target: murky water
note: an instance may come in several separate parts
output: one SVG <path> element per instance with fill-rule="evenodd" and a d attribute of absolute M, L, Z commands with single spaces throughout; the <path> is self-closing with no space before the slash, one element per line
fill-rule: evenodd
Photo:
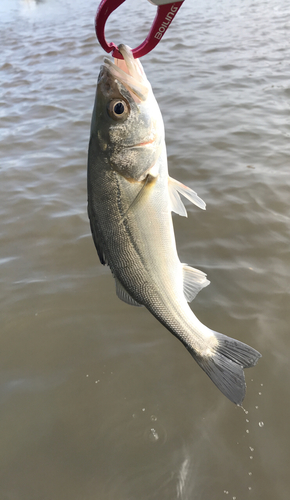
<path fill-rule="evenodd" d="M 100 265 L 92 241 L 86 211 L 86 160 L 90 121 L 96 82 L 103 53 L 96 41 L 93 23 L 98 1 L 49 0 L 42 2 L 3 0 L 0 5 L 0 83 L 1 226 L 0 233 L 1 326 L 0 347 L 1 414 L 0 435 L 0 500 L 208 500 L 289 499 L 290 340 L 289 277 L 290 199 L 289 194 L 290 6 L 287 0 L 195 0 L 186 0 L 163 42 L 142 61 L 164 116 L 171 175 L 196 190 L 207 203 L 206 213 L 188 204 L 189 219 L 174 217 L 180 259 L 206 272 L 212 283 L 193 301 L 194 312 L 205 325 L 255 346 L 264 356 L 255 369 L 246 371 L 248 390 L 243 409 L 235 407 L 216 389 L 180 343 L 145 310 L 128 306 L 116 298 L 113 280 L 108 270 Z M 108 22 L 107 39 L 135 46 L 145 38 L 156 10 L 147 1 L 127 1 Z"/>

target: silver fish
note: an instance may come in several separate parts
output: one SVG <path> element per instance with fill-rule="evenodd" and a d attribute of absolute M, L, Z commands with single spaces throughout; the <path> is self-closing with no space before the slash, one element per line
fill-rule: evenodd
<path fill-rule="evenodd" d="M 140 61 L 134 59 L 128 46 L 120 45 L 119 49 L 125 59 L 113 61 L 105 58 L 99 76 L 92 119 L 88 158 L 88 212 L 93 238 L 101 263 L 109 265 L 115 279 L 117 296 L 129 304 L 137 306 L 143 305 L 174 335 L 181 341 L 196 361 L 221 391 L 234 403 L 241 404 L 245 395 L 246 386 L 243 368 L 254 366 L 261 355 L 254 348 L 208 328 L 198 320 L 188 305 L 200 290 L 209 284 L 204 273 L 180 262 L 177 253 L 171 211 L 186 216 L 186 211 L 180 197 L 184 196 L 201 209 L 205 209 L 205 204 L 194 191 L 168 176 L 168 170 L 163 120 L 157 103 Z"/>

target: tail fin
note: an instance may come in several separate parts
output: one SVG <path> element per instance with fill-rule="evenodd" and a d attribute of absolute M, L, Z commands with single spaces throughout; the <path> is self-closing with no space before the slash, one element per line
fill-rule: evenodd
<path fill-rule="evenodd" d="M 241 405 L 246 393 L 246 388 L 245 377 L 243 369 L 254 366 L 262 355 L 251 347 L 239 341 L 226 336 L 217 332 L 213 332 L 218 340 L 218 343 L 212 355 L 203 357 L 199 356 L 195 353 L 191 352 L 194 358 L 200 366 L 207 374 L 213 382 L 228 399 L 237 405 Z"/>

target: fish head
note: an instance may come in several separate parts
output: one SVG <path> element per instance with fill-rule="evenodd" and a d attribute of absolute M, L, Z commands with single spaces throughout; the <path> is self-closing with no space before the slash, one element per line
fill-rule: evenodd
<path fill-rule="evenodd" d="M 152 89 L 139 60 L 134 58 L 130 48 L 120 44 L 119 49 L 125 59 L 114 59 L 114 62 L 107 58 L 104 59 L 104 63 L 101 67 L 97 87 L 95 105 L 91 128 L 91 136 L 94 141 L 98 141 L 98 146 L 105 156 L 110 167 L 129 180 L 141 182 L 156 163 L 161 153 L 164 140 L 164 125 L 159 107 L 153 94 Z"/>

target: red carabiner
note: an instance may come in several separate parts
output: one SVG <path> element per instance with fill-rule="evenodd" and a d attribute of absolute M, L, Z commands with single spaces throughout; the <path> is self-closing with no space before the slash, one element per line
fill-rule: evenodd
<path fill-rule="evenodd" d="M 154 20 L 150 31 L 144 42 L 134 49 L 132 51 L 134 58 L 140 58 L 148 53 L 158 44 L 180 8 L 184 0 L 179 0 L 176 2 L 163 4 L 158 6 L 156 16 Z M 95 24 L 96 34 L 99 42 L 103 49 L 108 53 L 112 51 L 112 56 L 119 59 L 123 58 L 116 45 L 112 42 L 108 44 L 105 37 L 105 25 L 107 20 L 111 13 L 119 7 L 126 0 L 102 0 L 100 4 L 96 15 Z"/>

